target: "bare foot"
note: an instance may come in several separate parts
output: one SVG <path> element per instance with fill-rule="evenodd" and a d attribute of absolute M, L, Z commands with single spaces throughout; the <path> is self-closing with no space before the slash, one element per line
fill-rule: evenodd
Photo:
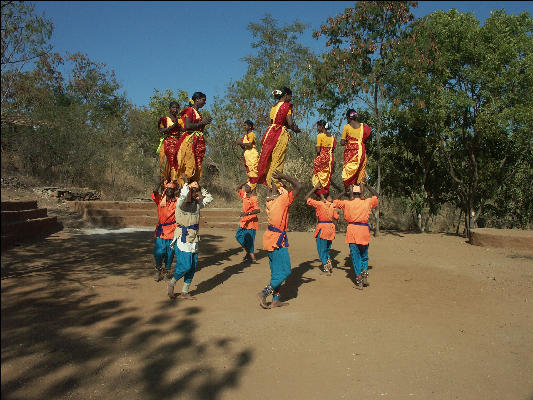
<path fill-rule="evenodd" d="M 257 297 L 259 301 L 260 306 L 265 309 L 269 309 L 270 307 L 266 302 L 266 298 L 261 291 L 257 295 Z"/>
<path fill-rule="evenodd" d="M 174 285 L 170 284 L 168 286 L 168 291 L 167 293 L 170 299 L 173 300 L 176 298 L 176 294 L 174 292 Z"/>
<path fill-rule="evenodd" d="M 197 300 L 196 297 L 193 296 L 188 293 L 182 293 L 177 296 L 178 299 L 189 300 Z"/>
<path fill-rule="evenodd" d="M 278 300 L 273 300 L 270 307 L 272 308 L 277 307 L 282 307 L 287 306 L 290 304 L 286 302 L 282 302 Z"/>

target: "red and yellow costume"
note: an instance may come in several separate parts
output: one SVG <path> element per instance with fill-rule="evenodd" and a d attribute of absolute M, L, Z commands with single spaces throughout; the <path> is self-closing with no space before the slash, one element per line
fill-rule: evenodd
<path fill-rule="evenodd" d="M 178 155 L 179 174 L 180 178 L 184 174 L 190 179 L 194 181 L 199 181 L 202 171 L 202 164 L 206 149 L 206 143 L 203 134 L 204 127 L 201 127 L 194 131 L 186 131 L 184 134 L 184 139 Z M 181 113 L 181 117 L 184 122 L 187 117 L 191 123 L 197 123 L 202 121 L 202 117 L 194 107 L 186 107 Z"/>
<path fill-rule="evenodd" d="M 345 188 L 354 184 L 359 185 L 366 176 L 365 168 L 367 159 L 366 158 L 365 143 L 370 136 L 371 130 L 370 126 L 360 123 L 360 127 L 355 129 L 350 125 L 348 124 L 343 127 L 342 138 L 346 141 L 345 146 L 342 176 Z"/>
<path fill-rule="evenodd" d="M 292 114 L 292 103 L 284 102 L 280 102 L 271 109 L 270 114 L 271 124 L 263 136 L 261 141 L 262 147 L 258 163 L 257 179 L 251 180 L 251 183 L 256 183 L 265 184 L 270 187 L 272 184 L 272 175 L 275 171 L 282 172 L 286 153 L 290 135 L 287 129 L 287 115 Z"/>
<path fill-rule="evenodd" d="M 312 183 L 313 187 L 320 183 L 322 187 L 314 191 L 317 195 L 321 194 L 325 195 L 329 194 L 329 187 L 331 182 L 334 159 L 334 152 L 336 145 L 336 140 L 333 136 L 329 136 L 324 133 L 317 134 L 317 142 L 316 146 L 320 148 L 320 153 L 315 157 L 313 165 L 313 170 Z"/>
<path fill-rule="evenodd" d="M 181 118 L 177 121 L 179 125 L 166 132 L 166 136 L 160 145 L 160 166 L 161 176 L 166 180 L 171 181 L 175 181 L 179 178 L 177 174 L 178 168 L 178 152 L 183 138 L 180 134 L 184 126 L 183 120 Z M 160 117 L 158 125 L 159 129 L 164 129 L 174 125 L 174 121 L 169 117 Z"/>

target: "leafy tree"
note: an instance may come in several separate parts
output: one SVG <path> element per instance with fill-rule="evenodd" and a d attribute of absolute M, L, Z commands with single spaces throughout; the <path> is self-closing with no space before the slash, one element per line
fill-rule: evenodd
<path fill-rule="evenodd" d="M 354 8 L 346 8 L 344 13 L 328 19 L 327 24 L 322 25 L 319 31 L 314 32 L 314 37 L 325 36 L 329 39 L 326 44 L 330 49 L 327 53 L 323 54 L 321 62 L 315 67 L 315 77 L 319 93 L 323 100 L 322 112 L 334 116 L 340 106 L 351 104 L 354 98 L 358 98 L 371 112 L 373 123 L 373 135 L 372 140 L 375 144 L 375 152 L 368 148 L 376 158 L 377 188 L 378 194 L 381 189 L 381 136 L 384 126 L 384 118 L 386 111 L 386 104 L 384 104 L 383 91 L 392 63 L 390 52 L 399 41 L 403 29 L 414 18 L 410 9 L 417 6 L 417 2 L 407 1 L 358 1 Z M 376 234 L 379 234 L 379 212 L 376 212 Z"/>
<path fill-rule="evenodd" d="M 257 52 L 242 59 L 249 65 L 247 71 L 242 78 L 229 84 L 224 97 L 216 100 L 212 108 L 215 120 L 211 128 L 210 148 L 207 154 L 215 156 L 221 170 L 227 177 L 236 178 L 236 174 L 243 175 L 242 152 L 234 146 L 234 142 L 243 131 L 243 122 L 248 119 L 254 120 L 256 134 L 260 138 L 270 123 L 269 111 L 273 104 L 272 91 L 283 86 L 289 86 L 293 92 L 294 112 L 295 120 L 302 129 L 302 133 L 298 134 L 291 133 L 292 139 L 287 158 L 301 157 L 313 159 L 313 143 L 309 136 L 312 128 L 314 134 L 315 102 L 312 92 L 311 68 L 314 58 L 313 53 L 299 42 L 299 38 L 304 32 L 307 26 L 299 22 L 281 26 L 271 15 L 266 14 L 259 23 L 252 22 L 247 26 L 254 39 L 251 45 Z M 303 181 L 309 177 L 298 176 Z"/>
<path fill-rule="evenodd" d="M 398 62 L 395 67 L 395 77 L 391 81 L 389 89 L 397 107 L 411 115 L 418 114 L 423 116 L 427 132 L 439 145 L 439 154 L 446 166 L 449 178 L 446 182 L 456 195 L 456 203 L 464 212 L 466 234 L 475 225 L 485 206 L 503 186 L 507 187 L 520 170 L 524 178 L 529 175 L 521 166 L 531 162 L 531 129 L 532 123 L 530 111 L 533 107 L 532 78 L 533 23 L 527 12 L 514 17 L 495 10 L 482 27 L 471 13 L 466 14 L 451 10 L 447 12 L 438 11 L 417 22 L 407 36 L 395 50 Z M 530 211 L 525 211 L 523 215 L 529 215 Z"/>
<path fill-rule="evenodd" d="M 42 16 L 38 16 L 34 14 L 34 7 L 31 3 L 19 1 L 1 1 L 1 45 L 2 93 L 2 107 L 4 103 L 4 97 L 11 87 L 12 77 L 24 67 L 28 62 L 32 62 L 51 51 L 51 46 L 49 42 L 53 31 L 53 25 L 51 21 Z"/>

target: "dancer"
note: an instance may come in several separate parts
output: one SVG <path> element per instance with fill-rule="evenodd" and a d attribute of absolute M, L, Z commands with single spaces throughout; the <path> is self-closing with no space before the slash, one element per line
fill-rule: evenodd
<path fill-rule="evenodd" d="M 277 180 L 283 180 L 291 184 L 292 190 L 287 191 L 283 186 L 281 181 L 276 193 L 266 198 L 266 209 L 268 220 L 268 228 L 263 237 L 263 249 L 268 251 L 269 262 L 271 272 L 270 283 L 262 291 L 257 294 L 260 306 L 265 309 L 284 306 L 289 303 L 279 301 L 279 292 L 281 284 L 287 279 L 291 272 L 291 266 L 288 248 L 289 244 L 286 232 L 289 215 L 289 207 L 297 196 L 301 189 L 302 185 L 293 178 L 278 172 L 273 172 L 273 178 Z M 269 306 L 265 300 L 271 294 L 273 294 L 273 301 Z"/>
<path fill-rule="evenodd" d="M 211 202 L 213 199 L 210 193 L 205 189 L 200 187 L 196 181 L 189 182 L 187 177 L 183 176 L 184 184 L 179 196 L 175 213 L 177 226 L 174 235 L 173 241 L 176 257 L 176 263 L 173 277 L 168 286 L 168 296 L 172 299 L 177 297 L 174 293 L 174 286 L 179 279 L 184 278 L 184 283 L 181 294 L 178 297 L 182 299 L 195 300 L 188 292 L 197 267 L 198 257 L 198 245 L 200 238 L 198 234 L 199 229 L 200 209 Z"/>
<path fill-rule="evenodd" d="M 243 262 L 256 262 L 254 251 L 255 238 L 258 227 L 258 220 L 257 216 L 260 212 L 255 188 L 251 188 L 249 183 L 245 182 L 238 187 L 238 196 L 242 198 L 242 209 L 240 225 L 235 235 L 236 239 L 246 252 Z"/>
<path fill-rule="evenodd" d="M 328 195 L 334 167 L 334 152 L 336 145 L 336 139 L 328 132 L 329 124 L 323 120 L 321 120 L 316 123 L 319 134 L 317 136 L 316 152 L 317 154 L 314 160 L 312 182 L 313 186 L 319 185 L 318 189 L 314 192 L 323 200 Z"/>
<path fill-rule="evenodd" d="M 179 174 L 180 178 L 184 173 L 190 181 L 199 181 L 202 174 L 202 164 L 206 149 L 206 144 L 204 136 L 204 128 L 211 122 L 212 118 L 210 117 L 203 118 L 198 111 L 206 104 L 206 95 L 201 92 L 195 92 L 190 101 L 190 106 L 181 111 L 181 117 L 184 121 L 185 137 L 178 154 Z"/>
<path fill-rule="evenodd" d="M 235 143 L 239 146 L 244 150 L 243 154 L 244 164 L 248 178 L 249 179 L 248 183 L 252 190 L 255 189 L 257 180 L 258 172 L 258 164 L 259 156 L 257 151 L 255 142 L 256 138 L 255 134 L 253 131 L 254 126 L 252 120 L 246 120 L 244 123 L 244 127 L 246 134 L 241 138 L 237 139 Z M 251 183 L 253 179 L 254 183 Z"/>
<path fill-rule="evenodd" d="M 371 130 L 370 126 L 357 121 L 358 114 L 355 110 L 349 109 L 346 114 L 348 124 L 344 125 L 342 133 L 341 146 L 345 146 L 344 155 L 344 160 L 342 174 L 342 178 L 346 189 L 353 185 L 359 185 L 366 177 L 365 165 L 367 161 L 365 147 L 365 143 L 370 136 Z"/>
<path fill-rule="evenodd" d="M 321 194 L 321 201 L 313 200 L 312 195 L 322 185 L 318 182 L 313 189 L 306 195 L 307 205 L 311 206 L 315 208 L 318 222 L 315 231 L 314 236 L 316 239 L 316 243 L 318 254 L 322 264 L 320 269 L 323 274 L 332 275 L 332 266 L 331 257 L 329 253 L 331 248 L 332 242 L 335 238 L 336 232 L 335 220 L 339 218 L 338 214 L 329 195 L 325 198 Z"/>
<path fill-rule="evenodd" d="M 369 286 L 368 277 L 368 250 L 370 239 L 370 228 L 368 222 L 371 209 L 378 206 L 378 200 L 377 193 L 369 186 L 363 184 L 360 186 L 353 186 L 352 191 L 346 191 L 339 196 L 333 203 L 335 207 L 344 210 L 344 217 L 348 224 L 345 241 L 349 245 L 352 262 L 356 277 L 355 282 L 356 288 L 362 290 L 364 286 Z M 367 199 L 363 196 L 363 189 L 365 185 L 374 196 Z M 339 200 L 345 194 L 349 195 L 349 200 Z"/>
<path fill-rule="evenodd" d="M 164 277 L 169 277 L 170 269 L 174 256 L 174 250 L 170 244 L 174 236 L 176 226 L 175 215 L 176 204 L 175 195 L 175 184 L 167 181 L 161 181 L 151 195 L 157 206 L 158 220 L 158 224 L 155 231 L 155 241 L 153 251 L 155 259 L 155 274 L 154 278 L 157 283 Z M 163 193 L 159 195 L 159 188 L 164 187 Z M 165 270 L 162 268 L 163 260 L 165 263 Z"/>
<path fill-rule="evenodd" d="M 285 87 L 280 90 L 274 90 L 272 93 L 278 104 L 271 108 L 270 115 L 271 124 L 263 136 L 261 141 L 262 147 L 258 163 L 258 176 L 257 181 L 253 178 L 250 183 L 256 183 L 265 184 L 272 189 L 272 179 L 275 171 L 282 173 L 288 144 L 289 143 L 290 135 L 287 129 L 290 129 L 296 133 L 301 131 L 292 119 L 292 110 L 293 106 L 290 102 L 292 98 L 292 92 L 289 88 Z M 276 190 L 271 190 L 270 196 L 274 194 Z M 281 185 L 277 182 L 275 182 L 277 187 Z"/>
<path fill-rule="evenodd" d="M 177 169 L 178 171 L 178 162 L 177 160 L 179 148 L 183 139 L 181 136 L 184 126 L 183 120 L 179 116 L 179 104 L 173 100 L 169 106 L 169 117 L 161 117 L 158 124 L 159 128 L 159 133 L 166 136 L 161 139 L 158 151 L 160 155 L 160 169 L 162 178 L 175 183 L 178 181 Z"/>

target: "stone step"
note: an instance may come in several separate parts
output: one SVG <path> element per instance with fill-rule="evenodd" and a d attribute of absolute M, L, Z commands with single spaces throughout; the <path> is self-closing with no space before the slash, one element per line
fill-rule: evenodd
<path fill-rule="evenodd" d="M 25 221 L 19 221 L 8 224 L 2 224 L 2 248 L 8 247 L 15 244 L 20 241 L 46 236 L 61 230 L 61 226 L 58 222 L 56 216 L 50 217 L 38 218 Z"/>
<path fill-rule="evenodd" d="M 88 216 L 87 219 L 92 225 L 102 227 L 138 227 L 155 228 L 158 222 L 157 216 L 148 217 L 144 216 L 125 216 L 117 215 L 111 216 L 107 215 L 99 215 L 97 216 Z M 239 220 L 227 221 L 218 221 L 208 220 L 201 218 L 200 221 L 200 227 L 214 228 L 236 230 L 239 225 Z M 266 229 L 268 223 L 264 222 L 259 224 L 260 229 Z"/>
<path fill-rule="evenodd" d="M 37 201 L 2 201 L 1 204 L 1 211 L 17 211 L 28 210 L 37 209 Z"/>
<path fill-rule="evenodd" d="M 47 209 L 42 209 L 34 208 L 36 209 L 13 211 L 7 211 L 1 210 L 1 224 L 7 224 L 15 222 L 38 218 L 42 218 L 47 216 Z"/>
<path fill-rule="evenodd" d="M 149 217 L 157 217 L 157 211 L 155 207 L 151 209 L 110 209 L 88 208 L 84 208 L 82 213 L 83 217 L 100 216 L 124 216 L 122 217 L 131 216 L 136 216 L 140 217 L 144 216 Z"/>
<path fill-rule="evenodd" d="M 84 209 L 116 209 L 125 210 L 129 209 L 142 210 L 154 210 L 156 207 L 154 202 L 137 202 L 115 201 L 70 201 L 66 203 L 73 209 L 83 214 Z"/>

